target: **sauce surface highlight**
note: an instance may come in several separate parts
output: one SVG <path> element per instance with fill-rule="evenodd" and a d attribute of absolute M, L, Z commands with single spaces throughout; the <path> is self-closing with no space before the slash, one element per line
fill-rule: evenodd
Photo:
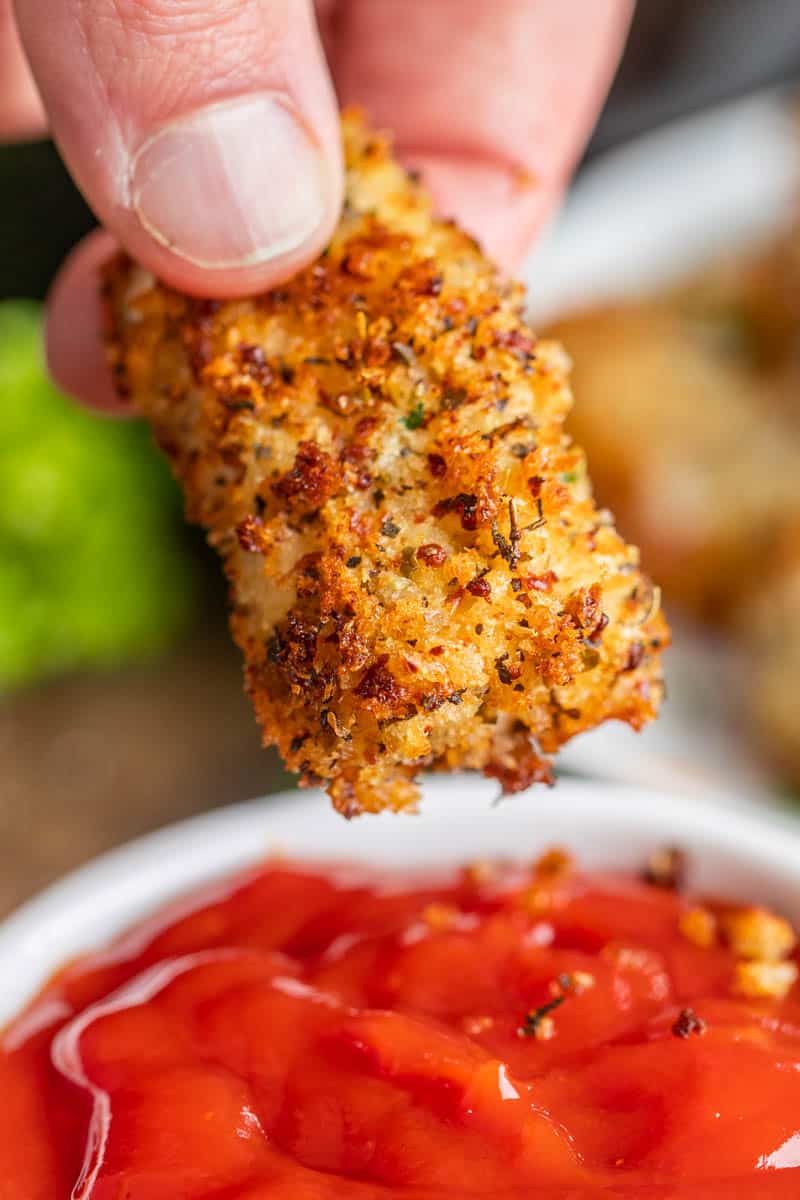
<path fill-rule="evenodd" d="M 353 1200 L 556 1197 L 797 1197 L 800 1193 L 800 988 L 791 930 L 757 909 L 731 910 L 628 875 L 582 874 L 558 851 L 528 868 L 486 864 L 425 876 L 276 862 L 163 912 L 101 951 L 66 967 L 4 1034 L 0 1056 L 0 1200 Z"/>

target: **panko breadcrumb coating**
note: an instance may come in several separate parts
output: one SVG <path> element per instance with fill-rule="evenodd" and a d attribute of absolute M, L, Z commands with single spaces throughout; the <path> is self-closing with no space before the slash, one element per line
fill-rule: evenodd
<path fill-rule="evenodd" d="M 510 792 L 551 777 L 548 756 L 575 734 L 613 717 L 639 727 L 655 715 L 662 693 L 660 653 L 668 638 L 656 591 L 639 570 L 638 557 L 593 503 L 583 454 L 563 433 L 570 402 L 566 356 L 555 342 L 538 342 L 522 320 L 523 289 L 500 279 L 475 242 L 451 222 L 434 219 L 427 193 L 392 159 L 388 143 L 351 114 L 343 122 L 347 180 L 342 220 L 326 253 L 282 288 L 249 299 L 222 303 L 188 298 L 154 281 L 128 260 L 117 259 L 106 272 L 112 362 L 120 390 L 148 417 L 185 490 L 189 517 L 205 526 L 231 581 L 233 635 L 245 655 L 247 684 L 265 737 L 306 784 L 324 783 L 343 814 L 414 806 L 420 768 L 479 768 Z"/>

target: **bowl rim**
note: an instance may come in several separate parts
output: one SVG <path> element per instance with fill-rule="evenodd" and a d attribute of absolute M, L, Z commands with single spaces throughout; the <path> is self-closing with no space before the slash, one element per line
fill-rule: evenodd
<path fill-rule="evenodd" d="M 670 844 L 688 847 L 702 876 L 706 864 L 751 881 L 759 895 L 740 894 L 734 886 L 732 895 L 791 908 L 793 919 L 800 922 L 800 829 L 770 813 L 732 806 L 724 797 L 691 796 L 607 781 L 563 777 L 550 793 L 539 787 L 496 803 L 496 788 L 482 777 L 454 775 L 424 778 L 422 812 L 417 816 L 386 813 L 345 823 L 320 791 L 287 791 L 213 810 L 173 823 L 102 854 L 45 888 L 0 923 L 0 1026 L 21 1009 L 54 971 L 79 953 L 100 948 L 116 935 L 186 897 L 189 908 L 197 907 L 198 898 L 219 888 L 221 880 L 278 852 L 312 861 L 364 859 L 381 864 L 423 866 L 452 863 L 479 856 L 521 858 L 547 846 L 572 841 L 580 859 L 591 865 L 642 866 L 644 850 Z"/>

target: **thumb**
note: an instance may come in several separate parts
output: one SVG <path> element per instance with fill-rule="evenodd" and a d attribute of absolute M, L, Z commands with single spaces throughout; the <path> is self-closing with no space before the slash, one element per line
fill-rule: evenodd
<path fill-rule="evenodd" d="M 311 0 L 183 0 L 49 0 L 44 21 L 41 0 L 16 0 L 18 26 L 58 143 L 72 174 L 99 218 L 140 262 L 176 287 L 199 294 L 231 296 L 271 286 L 310 260 L 327 241 L 337 218 L 342 186 L 337 109 L 315 27 Z"/>

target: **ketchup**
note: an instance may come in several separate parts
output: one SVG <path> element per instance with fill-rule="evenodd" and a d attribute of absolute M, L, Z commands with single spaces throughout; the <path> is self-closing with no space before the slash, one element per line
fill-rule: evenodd
<path fill-rule="evenodd" d="M 792 985 L 797 951 L 782 946 L 775 994 L 753 995 L 751 969 L 726 933 L 725 909 L 629 875 L 581 873 L 558 851 L 527 868 L 485 863 L 431 877 L 277 861 L 180 904 L 62 970 L 4 1033 L 0 1055 L 0 1199 L 5 1200 L 387 1200 L 395 1198 L 662 1197 L 672 1200 L 800 1196 L 800 985 Z"/>

